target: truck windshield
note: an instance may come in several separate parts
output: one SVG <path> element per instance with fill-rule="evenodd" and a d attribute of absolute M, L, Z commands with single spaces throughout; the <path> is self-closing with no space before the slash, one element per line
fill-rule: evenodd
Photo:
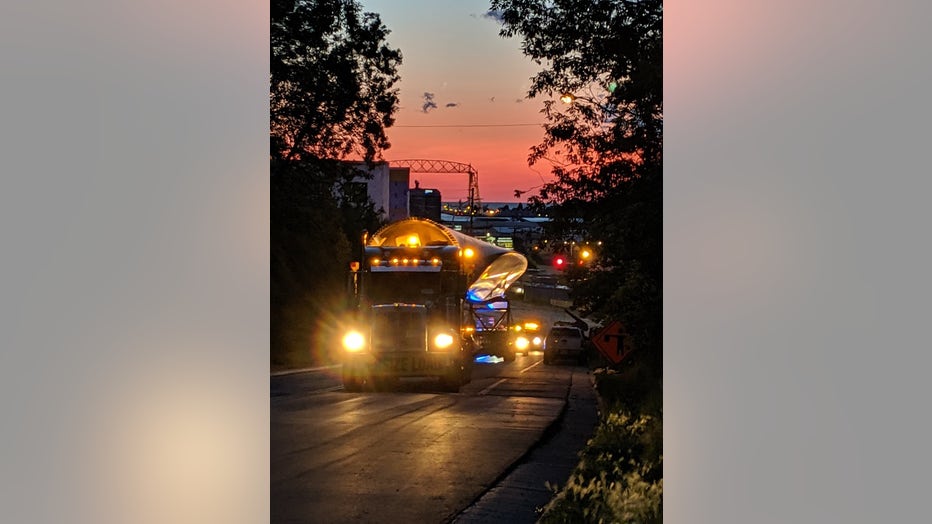
<path fill-rule="evenodd" d="M 400 272 L 396 273 L 388 272 L 384 273 L 370 273 L 365 293 L 370 304 L 409 303 L 423 304 L 429 301 L 437 301 L 440 293 L 440 273 L 432 273 Z"/>

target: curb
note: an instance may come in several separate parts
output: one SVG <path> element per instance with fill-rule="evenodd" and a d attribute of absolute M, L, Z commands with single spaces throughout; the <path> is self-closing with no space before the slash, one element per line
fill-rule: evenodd
<path fill-rule="evenodd" d="M 451 517 L 447 522 L 466 524 L 507 522 L 512 523 L 536 523 L 541 514 L 541 510 L 555 496 L 545 484 L 564 485 L 579 461 L 578 454 L 594 433 L 598 422 L 598 411 L 593 375 L 588 371 L 574 371 L 562 410 L 553 422 L 544 429 L 539 440 L 493 482 L 492 487 L 483 493 L 461 512 Z"/>

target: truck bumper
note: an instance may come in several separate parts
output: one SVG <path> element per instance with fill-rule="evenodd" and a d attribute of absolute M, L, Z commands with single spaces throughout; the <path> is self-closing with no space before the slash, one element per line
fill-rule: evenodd
<path fill-rule="evenodd" d="M 435 376 L 441 377 L 462 369 L 464 359 L 460 354 L 420 352 L 407 353 L 403 352 L 387 353 L 376 356 L 371 354 L 355 355 L 349 357 L 344 360 L 344 376 L 348 373 L 354 376 L 370 378 L 387 377 L 412 377 Z"/>

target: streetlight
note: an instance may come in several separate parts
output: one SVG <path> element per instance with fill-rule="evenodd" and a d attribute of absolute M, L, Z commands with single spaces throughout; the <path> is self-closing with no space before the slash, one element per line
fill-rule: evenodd
<path fill-rule="evenodd" d="M 563 103 L 567 104 L 571 104 L 578 99 L 582 99 L 587 101 L 599 105 L 603 105 L 592 98 L 582 97 L 570 92 L 563 92 L 559 98 Z M 610 94 L 614 94 L 614 93 L 618 87 L 618 81 L 612 80 L 607 84 L 606 88 Z"/>
<path fill-rule="evenodd" d="M 569 92 L 563 92 L 559 98 L 561 102 L 568 105 L 572 105 L 578 101 L 582 101 L 587 102 L 599 110 L 605 115 L 602 119 L 609 120 L 618 116 L 621 110 L 616 105 L 612 103 L 610 97 L 599 96 L 598 99 L 574 94 Z"/>

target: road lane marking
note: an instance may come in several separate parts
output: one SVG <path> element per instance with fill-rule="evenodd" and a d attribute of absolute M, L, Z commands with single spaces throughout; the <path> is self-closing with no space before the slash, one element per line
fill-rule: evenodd
<path fill-rule="evenodd" d="M 531 365 L 526 368 L 522 369 L 519 373 L 523 373 L 538 365 L 539 365 L 543 362 L 540 360 L 538 360 L 538 361 Z"/>
<path fill-rule="evenodd" d="M 335 365 L 325 366 L 309 368 L 305 368 L 286 370 L 275 372 L 270 373 L 271 376 L 282 376 L 294 374 L 316 372 L 341 368 L 343 364 L 337 364 Z"/>
<path fill-rule="evenodd" d="M 494 388 L 509 379 L 503 378 L 494 383 L 486 388 L 482 390 L 478 393 L 478 397 L 484 395 Z"/>

